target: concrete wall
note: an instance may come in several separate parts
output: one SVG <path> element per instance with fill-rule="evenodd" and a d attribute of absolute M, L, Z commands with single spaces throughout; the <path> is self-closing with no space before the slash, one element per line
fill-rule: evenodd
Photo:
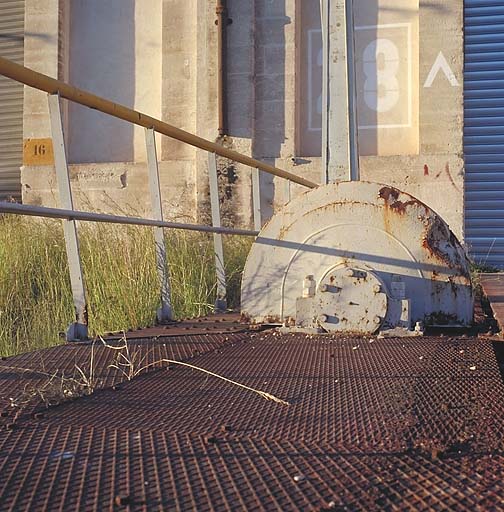
<path fill-rule="evenodd" d="M 405 107 L 411 109 L 411 124 L 401 129 L 380 128 L 360 130 L 362 143 L 360 163 L 362 179 L 392 184 L 413 194 L 440 213 L 460 237 L 463 230 L 463 155 L 462 140 L 463 118 L 463 3 L 457 0 L 420 2 L 416 0 L 357 0 L 357 25 L 376 28 L 375 39 L 394 39 L 389 25 L 410 25 L 409 35 L 403 31 L 396 41 L 400 54 L 399 66 L 410 63 L 411 71 L 398 73 L 401 81 L 409 80 L 407 100 L 401 95 L 395 108 L 375 115 L 377 125 L 400 124 Z M 70 15 L 70 78 L 81 85 L 162 118 L 175 125 L 212 140 L 217 140 L 216 63 L 217 28 L 214 3 L 202 0 L 91 0 L 77 0 Z M 229 69 L 228 78 L 229 134 L 221 143 L 315 181 L 321 180 L 321 158 L 303 155 L 300 149 L 300 39 L 301 30 L 300 2 L 311 2 L 316 10 L 319 0 L 228 0 L 231 23 L 228 28 Z M 101 210 L 123 208 L 149 212 L 142 130 L 95 122 L 96 113 L 82 113 L 80 109 L 69 111 L 70 156 L 76 162 L 92 162 L 71 167 L 79 206 Z M 164 137 L 157 147 L 167 218 L 206 218 L 208 209 L 207 164 L 205 153 Z M 58 34 L 59 6 L 57 0 L 27 0 L 27 33 L 36 26 L 44 38 L 31 41 L 27 36 L 26 64 L 56 77 L 65 60 L 57 57 L 65 34 Z M 251 225 L 250 170 L 223 159 L 218 160 L 222 201 L 227 225 Z M 57 204 L 52 166 L 29 165 L 23 171 L 23 193 L 25 202 Z M 45 96 L 32 91 L 25 97 L 25 138 L 50 137 Z M 266 175 L 261 177 L 265 217 L 303 188 Z M 441 69 L 431 84 L 426 82 L 441 51 L 454 76 L 451 82 Z M 370 43 L 370 29 L 357 45 L 358 76 L 365 74 L 363 51 Z M 103 11 L 98 21 L 87 8 L 96 2 Z M 368 125 L 370 114 L 361 109 L 360 119 Z M 375 75 L 388 60 L 383 57 L 374 71 Z M 360 96 L 373 93 L 362 86 Z M 82 121 L 72 125 L 72 118 Z"/>
<path fill-rule="evenodd" d="M 365 157 L 361 159 L 361 173 L 363 179 L 389 183 L 407 191 L 426 203 L 441 215 L 460 238 L 463 234 L 464 208 L 463 198 L 464 182 L 463 138 L 463 2 L 449 1 L 444 2 L 422 2 L 419 12 L 419 109 L 419 153 L 395 157 Z M 429 75 L 441 52 L 446 59 L 458 83 L 458 87 L 450 83 L 443 71 L 439 72 L 431 86 L 427 82 Z"/>
<path fill-rule="evenodd" d="M 159 118 L 161 114 L 162 22 L 162 0 L 151 0 L 141 3 L 130 0 L 76 0 L 71 3 L 69 37 L 70 35 L 69 76 L 70 82 L 76 86 Z M 71 163 L 94 162 L 120 162 L 145 161 L 145 139 L 143 129 L 72 103 L 69 110 L 69 159 Z"/>
<path fill-rule="evenodd" d="M 170 96 L 170 88 L 163 76 L 170 76 L 172 83 L 180 82 L 179 70 L 174 62 L 167 41 L 179 40 L 173 37 L 175 27 L 165 22 L 173 17 L 173 1 L 159 0 L 75 0 L 70 4 L 65 0 L 26 0 L 27 43 L 25 65 L 54 77 L 66 79 L 75 85 L 156 117 L 162 117 L 179 126 L 183 110 L 195 113 L 195 105 L 181 105 L 179 114 L 174 107 L 170 113 L 167 105 L 177 105 L 177 98 Z M 150 215 L 144 129 L 77 105 L 63 101 L 68 156 L 76 208 L 108 212 L 120 211 Z M 194 219 L 195 204 L 194 151 L 181 160 L 157 135 L 160 178 L 167 217 L 180 220 Z M 53 165 L 45 161 L 37 162 L 25 154 L 25 164 L 22 170 L 23 202 L 32 204 L 59 205 Z M 51 137 L 46 94 L 27 88 L 25 96 L 24 123 L 24 139 L 45 142 Z M 181 84 L 189 99 L 194 97 L 190 89 Z M 185 127 L 196 131 L 194 125 Z"/>
<path fill-rule="evenodd" d="M 411 49 L 413 64 L 411 86 L 413 100 L 419 103 L 412 106 L 414 119 L 412 125 L 419 143 L 408 144 L 411 133 L 403 140 L 397 130 L 392 138 L 382 130 L 376 130 L 374 135 L 379 141 L 374 155 L 363 156 L 369 152 L 369 143 L 360 156 L 361 179 L 391 184 L 414 195 L 425 202 L 442 216 L 459 237 L 463 237 L 463 193 L 464 181 L 463 134 L 463 3 L 455 0 L 440 2 L 422 2 L 417 10 L 410 2 L 360 0 L 356 6 L 356 24 L 386 26 L 409 21 L 412 25 Z M 280 75 L 270 70 L 268 74 L 277 89 L 278 100 L 283 93 L 284 110 L 281 114 L 287 122 L 282 145 L 265 135 L 260 145 L 262 157 L 274 157 L 276 165 L 314 180 L 320 181 L 321 159 L 298 156 L 293 142 L 295 138 L 295 88 L 292 77 L 295 66 L 296 54 L 293 48 L 296 21 L 293 2 L 286 2 L 286 14 L 291 20 L 284 28 L 285 51 L 276 57 L 277 66 L 269 61 L 270 68 L 284 71 Z M 454 75 L 451 82 L 441 69 L 431 84 L 428 80 L 441 52 Z M 275 205 L 279 206 L 288 199 L 280 180 L 274 179 Z M 278 19 L 274 8 L 278 3 L 265 1 L 260 4 L 270 9 L 264 11 L 271 21 Z M 256 125 L 268 125 L 270 113 L 262 114 L 256 110 Z M 293 185 L 291 194 L 299 193 L 302 189 Z M 410 148 L 411 153 L 404 154 L 405 144 Z M 363 62 L 357 57 L 357 66 Z M 256 131 L 256 139 L 262 135 Z M 411 132 L 411 127 L 404 129 Z"/>

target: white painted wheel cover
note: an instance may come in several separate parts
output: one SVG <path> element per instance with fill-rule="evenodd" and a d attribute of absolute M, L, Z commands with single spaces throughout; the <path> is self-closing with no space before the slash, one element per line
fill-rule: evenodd
<path fill-rule="evenodd" d="M 261 231 L 248 256 L 243 275 L 241 303 L 243 316 L 257 323 L 282 323 L 296 315 L 296 299 L 301 296 L 303 279 L 308 275 L 313 275 L 318 287 L 329 270 L 342 264 L 372 270 L 384 283 L 389 292 L 393 289 L 392 278 L 404 280 L 406 298 L 411 299 L 412 321 L 423 321 L 428 325 L 468 325 L 472 322 L 473 304 L 468 261 L 464 250 L 445 222 L 427 206 L 408 194 L 381 184 L 366 182 L 342 182 L 313 189 L 294 199 L 274 215 Z"/>

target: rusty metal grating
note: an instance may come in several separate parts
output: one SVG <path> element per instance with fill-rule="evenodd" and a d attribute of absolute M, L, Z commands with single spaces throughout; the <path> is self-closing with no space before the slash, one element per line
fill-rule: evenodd
<path fill-rule="evenodd" d="M 504 273 L 483 273 L 479 275 L 479 280 L 484 294 L 488 299 L 492 311 L 501 331 L 504 329 Z"/>
<path fill-rule="evenodd" d="M 90 373 L 91 353 L 93 357 L 93 370 L 97 388 L 110 388 L 125 380 L 125 375 L 110 366 L 114 361 L 116 353 L 98 341 L 92 344 L 66 344 L 21 355 L 1 359 L 0 364 L 0 407 L 5 415 L 9 411 L 10 401 L 27 390 L 42 386 L 55 376 L 76 376 L 79 367 L 86 373 Z M 129 339 L 128 343 L 132 358 L 146 365 L 163 359 L 188 360 L 199 355 L 219 348 L 231 338 L 242 339 L 246 334 L 232 333 L 189 335 L 164 338 L 158 342 L 158 336 L 147 339 Z M 120 346 L 123 342 L 119 340 L 109 340 L 108 343 L 114 346 Z M 32 406 L 36 407 L 40 400 L 34 399 Z M 156 366 L 167 366 L 163 362 Z M 52 379 L 57 382 L 58 378 Z"/>
<path fill-rule="evenodd" d="M 109 510 L 118 509 L 143 510 L 366 510 L 380 509 L 397 510 L 409 509 L 422 510 L 442 509 L 485 510 L 492 506 L 504 505 L 500 477 L 495 468 L 504 467 L 504 457 L 500 455 L 452 457 L 436 461 L 417 453 L 389 454 L 342 454 L 329 445 L 289 440 L 226 439 L 210 445 L 200 436 L 152 431 L 134 431 L 88 427 L 39 426 L 27 428 L 23 433 L 11 432 L 0 441 L 0 462 L 2 475 L 7 475 L 0 483 L 0 507 L 4 510 Z"/>
<path fill-rule="evenodd" d="M 248 324 L 241 322 L 240 314 L 232 313 L 218 314 L 203 317 L 183 319 L 179 321 L 165 325 L 161 325 L 133 330 L 127 332 L 109 333 L 106 339 L 120 339 L 124 337 L 135 340 L 149 338 L 156 338 L 161 337 L 166 338 L 174 336 L 197 335 L 214 333 L 230 333 L 243 332 L 248 330 Z"/>
<path fill-rule="evenodd" d="M 0 430 L 0 510 L 332 510 L 430 510 L 434 509 L 481 510 L 504 507 L 504 488 L 500 476 L 504 468 L 504 385 L 501 375 L 504 362 L 504 344 L 486 339 L 462 337 L 391 339 L 286 335 L 271 332 L 223 334 L 130 342 L 140 350 L 156 349 L 155 356 L 168 353 L 191 358 L 191 363 L 289 400 L 292 406 L 281 406 L 190 369 L 176 367 L 152 371 L 113 388 L 101 389 L 92 395 L 47 409 L 41 417 L 1 418 L 11 428 Z M 87 358 L 85 347 L 73 347 Z"/>
<path fill-rule="evenodd" d="M 225 347 L 193 359 L 193 363 L 253 387 L 265 390 L 291 402 L 291 407 L 282 407 L 190 369 L 174 368 L 141 376 L 116 390 L 110 389 L 51 410 L 43 421 L 56 424 L 101 426 L 118 425 L 130 429 L 155 429 L 188 433 L 215 434 L 225 425 L 231 425 L 235 436 L 271 437 L 326 442 L 343 450 L 381 450 L 396 451 L 414 448 L 443 452 L 461 446 L 466 450 L 471 446 L 501 448 L 504 431 L 504 389 L 492 343 L 472 338 L 427 338 L 410 341 L 395 339 L 388 340 L 294 336 L 276 336 L 269 334 L 230 343 Z"/>

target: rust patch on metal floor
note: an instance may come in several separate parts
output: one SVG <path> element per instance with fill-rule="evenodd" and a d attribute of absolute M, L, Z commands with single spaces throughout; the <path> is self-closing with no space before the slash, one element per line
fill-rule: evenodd
<path fill-rule="evenodd" d="M 490 304 L 491 309 L 502 333 L 504 330 L 504 273 L 484 273 L 479 275 L 480 283 L 484 294 L 487 298 Z"/>
<path fill-rule="evenodd" d="M 91 395 L 46 409 L 41 417 L 1 418 L 4 426 L 0 433 L 0 510 L 86 509 L 93 510 L 346 510 L 450 509 L 480 511 L 503 507 L 504 485 L 500 476 L 504 468 L 504 344 L 474 337 L 395 338 L 315 336 L 268 331 L 162 339 L 136 343 L 140 350 L 179 351 L 181 357 L 191 357 L 191 363 L 289 401 L 289 407 L 266 401 L 256 395 L 186 367 L 157 368 L 117 387 L 98 390 Z M 197 354 L 191 352 L 198 343 L 209 348 Z M 83 359 L 90 347 L 81 345 Z"/>

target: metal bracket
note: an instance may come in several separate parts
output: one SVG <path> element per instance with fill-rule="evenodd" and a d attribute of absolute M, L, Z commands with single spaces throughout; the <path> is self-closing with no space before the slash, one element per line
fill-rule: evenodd
<path fill-rule="evenodd" d="M 66 341 L 83 341 L 88 339 L 88 320 L 86 296 L 80 256 L 76 220 L 63 220 L 63 225 L 73 298 L 75 309 L 76 321 L 69 326 L 66 336 Z M 58 94 L 48 94 L 49 112 L 54 151 L 55 168 L 61 206 L 69 211 L 74 209 L 67 162 L 62 121 L 60 99 Z"/>
<path fill-rule="evenodd" d="M 262 227 L 262 215 L 261 206 L 260 183 L 260 170 L 256 168 L 252 168 L 252 192 L 253 210 L 254 228 L 256 231 L 260 231 Z"/>
<path fill-rule="evenodd" d="M 162 227 L 154 227 L 154 232 L 156 251 L 156 263 L 161 291 L 161 306 L 157 312 L 157 319 L 159 324 L 165 324 L 173 321 L 173 313 L 171 301 L 171 290 L 169 278 L 169 273 L 165 241 L 164 235 L 164 231 Z M 163 216 L 156 146 L 155 137 L 155 131 L 151 128 L 146 128 L 145 130 L 147 157 L 152 214 L 155 220 L 163 221 Z"/>
<path fill-rule="evenodd" d="M 218 233 L 213 233 L 216 274 L 217 294 L 215 305 L 216 312 L 225 312 L 227 308 L 227 290 L 222 235 Z M 219 199 L 216 153 L 208 152 L 208 168 L 210 192 L 211 207 L 212 223 L 213 227 L 221 227 L 220 206 Z"/>

